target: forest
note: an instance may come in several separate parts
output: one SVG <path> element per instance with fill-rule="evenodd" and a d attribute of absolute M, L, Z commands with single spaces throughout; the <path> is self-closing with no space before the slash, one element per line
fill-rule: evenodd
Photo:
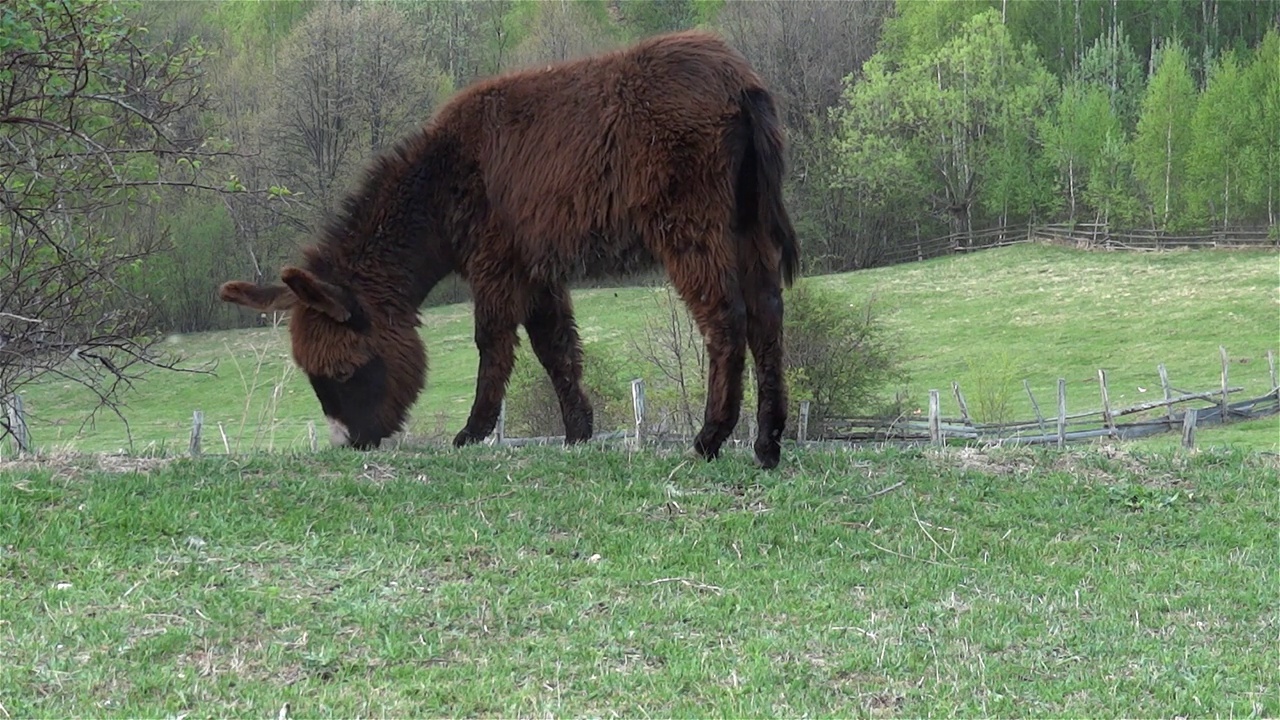
<path fill-rule="evenodd" d="M 1280 226 L 1280 0 L 847 0 L 481 0 L 410 2 L 139 2 L 128 0 L 7 0 L 0 12 L 0 393 L 73 357 L 111 386 L 128 380 L 130 368 L 164 363 L 152 351 L 163 334 L 243 326 L 260 320 L 218 301 L 215 288 L 226 277 L 271 278 L 339 202 L 370 157 L 425 120 L 454 91 L 493 73 L 614 48 L 653 33 L 700 26 L 721 33 L 745 54 L 778 93 L 790 142 L 788 198 L 801 237 L 806 275 L 874 267 L 904 240 L 1027 222 L 1085 222 L 1170 231 Z M 428 303 L 465 299 L 463 288 L 445 283 Z"/>

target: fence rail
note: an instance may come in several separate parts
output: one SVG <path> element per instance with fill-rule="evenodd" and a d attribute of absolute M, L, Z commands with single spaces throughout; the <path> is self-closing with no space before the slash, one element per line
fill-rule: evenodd
<path fill-rule="evenodd" d="M 1096 223 L 1022 224 L 996 227 L 982 230 L 961 232 L 901 243 L 882 255 L 883 264 L 890 265 L 926 260 L 944 256 L 1040 241 L 1063 243 L 1094 249 L 1148 251 L 1184 248 L 1253 249 L 1280 249 L 1280 236 L 1275 229 L 1250 227 L 1226 228 L 1198 234 L 1181 234 L 1152 229 L 1111 230 L 1107 224 Z"/>
<path fill-rule="evenodd" d="M 799 436 L 800 441 L 851 443 L 925 443 L 940 445 L 950 440 L 1006 444 L 1058 444 L 1107 437 L 1118 439 L 1134 439 L 1167 432 L 1183 431 L 1185 444 L 1192 445 L 1195 425 L 1221 424 L 1280 415 L 1280 380 L 1277 375 L 1275 350 L 1267 352 L 1271 390 L 1258 397 L 1231 402 L 1230 396 L 1243 392 L 1244 388 L 1229 385 L 1229 357 L 1225 348 L 1219 347 L 1222 367 L 1220 386 L 1195 392 L 1175 392 L 1168 382 L 1168 374 L 1163 363 L 1157 367 L 1164 398 L 1119 408 L 1111 407 L 1106 371 L 1098 372 L 1100 405 L 1083 412 L 1067 412 L 1066 379 L 1058 379 L 1057 415 L 1047 418 L 1041 414 L 1039 404 L 1024 381 L 1036 418 L 1002 423 L 979 423 L 970 418 L 959 384 L 953 382 L 952 387 L 960 413 L 959 417 L 941 415 L 941 392 L 930 390 L 928 418 L 831 418 L 815 424 L 806 416 L 802 422 L 803 427 L 817 427 L 816 437 Z M 1123 423 L 1116 419 L 1156 411 L 1164 413 Z M 1211 405 L 1178 411 L 1177 407 L 1197 401 L 1210 401 Z"/>
<path fill-rule="evenodd" d="M 953 419 L 940 416 L 940 392 L 931 390 L 929 419 L 839 418 L 811 424 L 808 404 L 802 405 L 796 437 L 801 442 L 941 442 L 946 439 L 1012 442 L 1065 442 L 1107 436 L 1128 439 L 1181 428 L 1189 439 L 1196 425 L 1280 414 L 1280 386 L 1277 382 L 1274 353 L 1268 351 L 1272 390 L 1260 397 L 1231 403 L 1226 398 L 1243 389 L 1226 387 L 1226 352 L 1223 348 L 1223 386 L 1216 390 L 1172 396 L 1163 364 L 1159 368 L 1165 399 L 1113 410 L 1106 399 L 1106 374 L 1100 370 L 1103 409 L 1067 415 L 1064 406 L 1063 380 L 1059 380 L 1059 414 L 1045 419 L 1025 380 L 1024 384 L 1037 418 L 1003 425 L 972 422 L 957 383 L 951 383 L 962 415 Z M 1225 228 L 1202 234 L 1177 234 L 1151 229 L 1116 231 L 1101 223 L 1023 224 L 956 233 L 904 243 L 884 255 L 889 265 L 1039 241 L 1068 243 L 1087 248 L 1142 251 L 1181 248 L 1239 248 L 1280 249 L 1278 228 Z M 692 437 L 646 428 L 643 380 L 636 379 L 631 386 L 635 424 L 632 428 L 601 434 L 594 439 L 601 442 L 623 441 L 632 445 L 688 443 Z M 35 452 L 20 395 L 0 399 L 0 452 L 6 438 L 11 438 L 17 455 Z M 491 441 L 507 445 L 542 445 L 563 442 L 563 436 L 518 438 L 505 436 L 505 407 Z M 194 410 L 188 448 L 191 455 L 201 454 L 203 413 Z M 1117 423 L 1116 418 L 1162 408 L 1167 409 L 1163 419 Z M 1175 413 L 1174 405 L 1217 396 L 1217 405 Z M 318 443 L 314 422 L 306 422 L 307 445 L 315 452 Z M 229 454 L 233 451 L 221 423 L 217 424 L 222 447 Z M 1049 422 L 1055 425 L 1056 433 L 1046 433 Z M 753 417 L 748 414 L 746 426 L 753 425 Z"/>
<path fill-rule="evenodd" d="M 928 415 L 924 417 L 881 418 L 877 417 L 812 418 L 812 403 L 804 401 L 790 431 L 798 444 L 852 446 L 865 444 L 940 445 L 951 443 L 1016 445 L 1021 444 L 1064 444 L 1101 438 L 1134 439 L 1163 433 L 1182 432 L 1184 446 L 1193 447 L 1195 428 L 1280 415 L 1280 387 L 1275 350 L 1267 351 L 1270 390 L 1262 396 L 1232 401 L 1245 388 L 1229 385 L 1229 358 L 1226 349 L 1220 347 L 1221 381 L 1218 387 L 1197 391 L 1174 390 L 1164 364 L 1157 366 L 1163 398 L 1120 407 L 1111 407 L 1106 370 L 1098 370 L 1098 404 L 1085 411 L 1068 412 L 1065 378 L 1057 381 L 1056 414 L 1046 417 L 1026 380 L 1023 384 L 1036 417 L 1001 423 L 977 422 L 970 414 L 960 383 L 950 383 L 958 415 L 943 415 L 943 393 L 936 389 L 929 391 Z M 648 416 L 644 380 L 631 381 L 634 421 L 628 428 L 595 434 L 592 443 L 617 444 L 632 448 L 668 445 L 687 445 L 692 439 L 689 434 L 671 432 Z M 35 453 L 19 396 L 7 400 L 1 417 L 6 431 L 14 438 L 18 455 Z M 564 436 L 514 437 L 506 435 L 505 405 L 493 435 L 485 442 L 505 446 L 551 445 L 563 443 Z M 192 412 L 186 452 L 194 457 L 205 454 L 202 442 L 205 421 L 203 411 Z M 285 422 L 289 427 L 305 428 L 306 445 L 313 452 L 319 450 L 315 422 Z M 752 423 L 744 423 L 727 443 L 731 446 L 749 446 L 753 430 Z M 234 454 L 221 423 L 216 423 L 215 449 Z M 1208 405 L 1181 408 L 1197 401 Z M 1139 415 L 1129 422 L 1121 419 Z"/>

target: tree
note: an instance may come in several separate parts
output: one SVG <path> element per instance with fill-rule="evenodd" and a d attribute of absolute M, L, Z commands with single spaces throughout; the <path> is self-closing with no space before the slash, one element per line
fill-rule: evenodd
<path fill-rule="evenodd" d="M 993 9 L 972 16 L 946 43 L 919 56 L 879 54 L 864 66 L 865 79 L 847 89 L 845 103 L 836 112 L 839 124 L 833 143 L 842 154 L 841 181 L 857 188 L 880 187 L 884 211 L 899 213 L 908 208 L 929 213 L 957 232 L 971 229 L 976 208 L 1004 217 L 1030 215 L 1041 200 L 1032 147 L 1037 141 L 1033 121 L 1053 95 L 1054 81 L 1027 45 L 1017 46 Z M 885 172 L 897 168 L 898 177 L 885 181 Z M 1015 192 L 1017 184 L 1027 185 L 1028 193 Z M 929 47 L 926 43 L 901 47 Z"/>
<path fill-rule="evenodd" d="M 832 167 L 838 160 L 831 151 L 830 138 L 834 130 L 829 110 L 841 101 L 843 78 L 872 55 L 882 22 L 892 9 L 891 2 L 826 2 L 810 0 L 764 0 L 757 2 L 726 3 L 712 23 L 744 53 L 777 94 L 784 126 L 790 139 L 790 171 L 786 188 L 802 243 L 807 249 L 807 267 L 840 270 L 869 265 L 883 248 L 878 241 L 882 234 L 862 225 L 854 193 L 832 182 Z"/>
<path fill-rule="evenodd" d="M 0 204 L 0 398 L 48 374 L 87 386 L 100 399 L 90 416 L 104 406 L 117 411 L 118 392 L 148 368 L 177 366 L 156 352 L 147 305 L 117 282 L 121 270 L 160 250 L 166 238 L 159 234 L 133 237 L 105 233 L 104 228 L 121 227 L 120 218 L 141 203 L 156 202 L 165 187 L 224 189 L 204 182 L 200 167 L 211 154 L 201 149 L 205 132 L 198 115 L 208 107 L 200 80 L 203 52 L 194 44 L 147 45 L 145 32 L 127 18 L 136 6 L 112 0 L 83 0 L 77 3 L 11 0 L 0 15 Z"/>
<path fill-rule="evenodd" d="M 294 217 L 298 230 L 310 230 L 315 214 L 334 211 L 340 198 L 367 157 L 390 144 L 428 115 L 442 88 L 449 86 L 424 59 L 422 34 L 392 3 L 364 3 L 352 6 L 325 2 L 306 16 L 286 38 L 279 52 L 279 65 L 270 106 L 270 133 L 267 140 L 273 145 L 283 184 L 300 197 L 307 214 Z"/>
<path fill-rule="evenodd" d="M 1084 202 L 1096 211 L 1100 222 L 1114 225 L 1129 226 L 1137 222 L 1142 213 L 1138 197 L 1137 183 L 1134 177 L 1131 150 L 1122 133 L 1108 131 L 1104 137 L 1094 164 L 1089 169 L 1088 178 L 1083 193 Z"/>
<path fill-rule="evenodd" d="M 1245 200 L 1257 209 L 1254 214 L 1264 218 L 1272 227 L 1280 225 L 1280 70 L 1280 26 L 1273 26 L 1256 49 L 1246 73 L 1248 80 L 1248 94 L 1256 103 L 1256 119 L 1253 125 L 1254 134 L 1250 142 L 1256 154 L 1254 159 L 1259 169 L 1259 177 L 1252 196 L 1246 195 Z"/>
<path fill-rule="evenodd" d="M 1112 113 L 1119 121 L 1125 133 L 1132 132 L 1136 124 L 1145 81 L 1142 63 L 1132 48 L 1121 26 L 1114 31 L 1098 38 L 1082 57 L 1077 71 L 1071 74 L 1069 83 L 1103 89 L 1107 94 Z"/>
<path fill-rule="evenodd" d="M 1258 182 L 1261 169 L 1257 163 L 1260 148 L 1254 146 L 1255 131 L 1259 118 L 1257 97 L 1250 96 L 1247 77 L 1233 56 L 1229 54 L 1218 59 L 1209 75 L 1208 82 L 1195 107 L 1190 136 L 1191 147 L 1187 157 L 1187 193 L 1190 216 L 1201 222 L 1229 226 L 1232 220 L 1244 216 L 1242 198 L 1256 195 L 1253 188 Z"/>
<path fill-rule="evenodd" d="M 1124 138 L 1119 118 L 1114 114 L 1107 90 L 1092 83 L 1070 82 L 1063 88 L 1056 106 L 1043 122 L 1042 131 L 1045 155 L 1058 172 L 1061 186 L 1066 195 L 1069 217 L 1074 220 L 1077 216 L 1078 206 L 1084 198 L 1084 187 L 1103 162 L 1103 148 L 1110 138 L 1112 142 Z"/>
<path fill-rule="evenodd" d="M 1191 120 L 1195 111 L 1196 93 L 1187 64 L 1186 52 L 1178 42 L 1170 42 L 1159 53 L 1155 70 L 1142 103 L 1133 146 L 1133 156 L 1135 173 L 1149 201 L 1153 221 L 1162 229 L 1178 223 L 1185 205 L 1184 188 L 1186 161 L 1191 139 Z"/>
<path fill-rule="evenodd" d="M 518 2 L 511 14 L 523 28 L 523 33 L 512 52 L 510 67 L 524 67 L 567 60 L 607 49 L 621 39 L 621 27 L 614 23 L 606 3 L 601 0 L 576 0 L 572 2 Z"/>
<path fill-rule="evenodd" d="M 629 0 L 615 3 L 624 23 L 634 38 L 689 28 L 704 20 L 711 9 L 704 0 Z"/>

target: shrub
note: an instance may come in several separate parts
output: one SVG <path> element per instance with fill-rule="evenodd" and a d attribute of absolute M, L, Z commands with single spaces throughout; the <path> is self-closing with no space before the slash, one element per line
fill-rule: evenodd
<path fill-rule="evenodd" d="M 790 418 L 798 418 L 800 401 L 811 400 L 810 425 L 826 418 L 894 414 L 893 401 L 883 400 L 880 394 L 896 381 L 905 381 L 906 373 L 900 366 L 900 349 L 896 338 L 883 323 L 872 298 L 860 305 L 848 303 L 835 293 L 802 279 L 784 293 L 785 311 L 786 374 L 790 392 Z"/>
<path fill-rule="evenodd" d="M 506 412 L 507 434 L 514 437 L 543 437 L 563 435 L 564 429 L 559 402 L 549 377 L 536 356 L 526 343 L 522 343 L 517 352 L 517 358 L 506 394 Z M 630 415 L 630 391 L 614 359 L 592 344 L 584 342 L 583 359 L 583 386 L 593 406 L 595 434 L 609 432 L 624 426 Z"/>
<path fill-rule="evenodd" d="M 1001 348 L 987 352 L 980 356 L 968 359 L 968 376 L 963 389 L 974 420 L 980 423 L 1000 424 L 1012 421 L 1013 399 L 1017 391 L 1017 377 L 1019 372 L 1009 353 Z"/>

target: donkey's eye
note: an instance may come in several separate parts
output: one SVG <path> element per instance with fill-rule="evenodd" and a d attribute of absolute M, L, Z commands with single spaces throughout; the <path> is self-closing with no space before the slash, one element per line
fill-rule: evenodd
<path fill-rule="evenodd" d="M 350 380 L 354 374 L 354 368 L 350 367 L 346 367 L 339 370 L 335 373 L 334 378 L 337 382 L 344 383 Z"/>

